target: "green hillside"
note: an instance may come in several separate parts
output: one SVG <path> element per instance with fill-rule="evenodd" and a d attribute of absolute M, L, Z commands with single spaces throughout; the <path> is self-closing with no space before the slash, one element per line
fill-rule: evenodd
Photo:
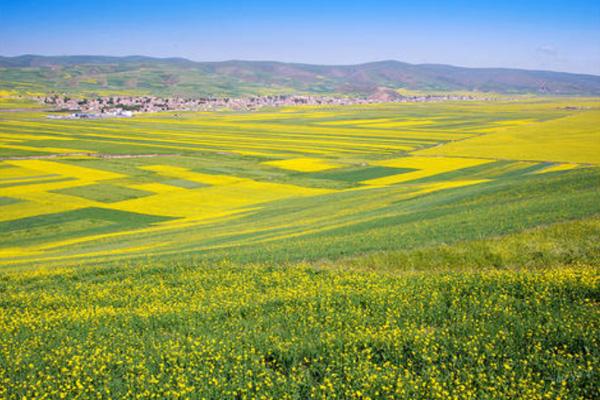
<path fill-rule="evenodd" d="M 183 96 L 192 97 L 215 96 L 219 97 L 276 94 L 301 94 L 370 95 L 379 87 L 429 92 L 458 91 L 470 91 L 515 94 L 576 95 L 600 95 L 600 76 L 511 69 L 462 68 L 444 65 L 415 65 L 394 61 L 385 61 L 356 65 L 331 66 L 258 61 L 197 62 L 179 58 L 160 59 L 140 56 L 122 57 L 82 56 L 49 57 L 39 56 L 20 56 L 16 57 L 0 57 L 0 90 L 47 93 L 49 91 L 74 95 L 143 94 L 162 96 Z"/>
<path fill-rule="evenodd" d="M 523 97 L 517 100 L 266 108 L 259 111 L 169 112 L 138 114 L 131 118 L 48 119 L 35 102 L 0 94 L 0 398 L 308 399 L 595 399 L 600 379 L 600 271 L 600 101 L 596 98 Z"/>
<path fill-rule="evenodd" d="M 81 267 L 3 274 L 0 283 L 2 297 L 0 323 L 0 396 L 11 398 L 131 397 L 236 399 L 267 398 L 299 399 L 340 397 L 351 399 L 447 399 L 451 392 L 456 398 L 525 399 L 557 398 L 586 400 L 596 396 L 600 358 L 598 336 L 600 325 L 597 302 L 600 224 L 597 219 L 561 224 L 494 239 L 382 256 L 356 259 L 324 265 L 233 265 L 229 263 L 170 263 L 152 262 L 88 268 Z"/>

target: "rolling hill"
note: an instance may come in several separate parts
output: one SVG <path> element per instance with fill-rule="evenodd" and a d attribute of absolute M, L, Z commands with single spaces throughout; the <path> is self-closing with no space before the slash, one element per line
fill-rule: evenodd
<path fill-rule="evenodd" d="M 14 57 L 0 57 L 0 89 L 24 92 L 55 92 L 79 95 L 129 94 L 178 95 L 192 97 L 215 96 L 240 96 L 278 94 L 307 94 L 370 95 L 381 87 L 428 92 L 459 91 L 491 92 L 509 94 L 527 94 L 591 96 L 600 95 L 600 76 L 556 72 L 498 68 L 466 68 L 446 65 L 428 64 L 410 64 L 392 60 L 353 65 L 318 65 L 287 63 L 267 61 L 249 61 L 197 62 L 181 58 L 156 58 L 141 56 L 113 57 L 105 56 L 46 56 L 25 55 Z"/>
<path fill-rule="evenodd" d="M 45 111 L 34 108 L 14 110 L 13 100 L 0 103 L 0 399 L 68 398 L 315 399 L 585 399 L 597 398 L 600 375 L 600 245 L 600 182 L 599 99 L 532 98 L 513 100 L 274 108 L 247 112 L 234 111 L 137 114 L 135 118 L 47 119 Z"/>

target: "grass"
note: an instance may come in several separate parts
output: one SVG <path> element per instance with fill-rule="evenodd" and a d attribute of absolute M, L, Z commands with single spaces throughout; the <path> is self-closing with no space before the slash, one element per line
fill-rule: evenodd
<path fill-rule="evenodd" d="M 405 168 L 395 168 L 375 166 L 363 166 L 361 167 L 353 167 L 340 170 L 320 172 L 311 174 L 311 177 L 330 180 L 351 182 L 356 184 L 366 180 L 379 178 L 392 175 L 396 175 L 408 172 L 414 171 L 413 169 Z"/>
<path fill-rule="evenodd" d="M 110 203 L 147 196 L 152 194 L 152 193 L 120 186 L 108 184 L 93 184 L 86 186 L 81 186 L 59 190 L 56 192 L 105 203 Z"/>
<path fill-rule="evenodd" d="M 592 99 L 532 99 L 518 102 L 374 105 L 357 107 L 300 107 L 248 113 L 224 112 L 141 115 L 131 119 L 76 121 L 48 120 L 36 110 L 3 113 L 0 117 L 0 151 L 5 157 L 82 152 L 129 156 L 125 158 L 97 158 L 73 154 L 50 159 L 4 159 L 0 164 L 0 398 L 199 398 L 490 399 L 595 399 L 600 368 L 599 337 L 600 196 L 597 131 L 598 102 Z M 549 138 L 548 147 L 539 143 L 541 137 Z M 589 109 L 564 109 L 573 104 Z"/>
<path fill-rule="evenodd" d="M 19 200 L 8 197 L 0 197 L 0 206 L 12 204 L 17 203 Z"/>
<path fill-rule="evenodd" d="M 483 103 L 397 104 L 338 107 L 295 107 L 250 113 L 234 112 L 211 113 L 147 114 L 130 119 L 78 121 L 48 120 L 35 111 L 7 113 L 0 123 L 0 151 L 7 156 L 87 152 L 134 156 L 157 153 L 162 157 L 96 159 L 78 156 L 47 160 L 5 160 L 0 186 L 4 195 L 20 202 L 3 205 L 1 220 L 14 222 L 6 226 L 9 231 L 20 219 L 90 208 L 149 214 L 171 219 L 142 228 L 120 227 L 115 234 L 82 234 L 78 241 L 66 243 L 49 237 L 35 246 L 17 247 L 12 243 L 0 243 L 0 264 L 13 267 L 75 264 L 147 257 L 229 259 L 239 262 L 313 260 L 365 252 L 413 248 L 420 245 L 476 239 L 475 235 L 501 235 L 547 223 L 593 215 L 599 211 L 593 196 L 598 196 L 597 166 L 572 159 L 571 142 L 545 149 L 552 153 L 536 161 L 535 151 L 507 160 L 473 153 L 468 156 L 438 155 L 458 146 L 469 150 L 475 142 L 509 134 L 531 138 L 535 132 L 571 126 L 575 141 L 589 142 L 589 151 L 595 150 L 593 124 L 598 117 L 597 104 L 591 99 L 532 99 L 527 101 Z M 590 109 L 564 109 L 573 103 Z"/>
<path fill-rule="evenodd" d="M 597 311 L 600 222 L 596 219 L 563 224 L 500 238 L 386 256 L 381 255 L 324 265 L 289 265 L 179 264 L 152 262 L 112 267 L 85 267 L 3 274 L 0 284 L 2 303 L 0 331 L 0 395 L 11 398 L 58 397 L 255 398 L 411 398 L 490 398 L 494 399 L 593 398 L 597 388 L 599 360 L 597 336 L 600 322 Z M 529 253 L 518 253 L 525 246 Z"/>
<path fill-rule="evenodd" d="M 344 269 L 350 269 L 394 273 L 417 272 L 472 272 L 487 269 L 520 271 L 541 270 L 575 265 L 582 263 L 600 266 L 600 217 L 586 219 L 547 225 L 489 239 L 465 240 L 450 244 L 446 243 L 418 249 L 376 252 L 369 253 L 334 262 L 327 261 L 318 266 L 325 268 L 343 265 Z"/>
<path fill-rule="evenodd" d="M 8 221 L 0 222 L 0 241 L 7 246 L 24 246 L 35 243 L 45 243 L 49 241 L 56 241 L 60 243 L 66 239 L 79 238 L 83 236 L 123 230 L 140 228 L 155 223 L 167 220 L 169 218 L 101 208 L 85 208 L 53 214 L 47 214 L 21 219 L 16 222 Z"/>

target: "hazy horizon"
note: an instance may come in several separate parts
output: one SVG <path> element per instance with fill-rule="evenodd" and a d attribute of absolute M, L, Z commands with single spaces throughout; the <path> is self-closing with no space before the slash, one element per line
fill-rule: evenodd
<path fill-rule="evenodd" d="M 311 63 L 299 61 L 283 61 L 275 59 L 244 59 L 236 58 L 217 60 L 201 60 L 180 56 L 153 56 L 142 54 L 127 54 L 118 56 L 107 54 L 21 54 L 9 56 L 0 53 L 0 57 L 14 58 L 27 56 L 42 57 L 111 57 L 120 58 L 139 57 L 150 58 L 159 60 L 182 59 L 197 63 L 214 63 L 237 62 L 275 63 L 304 65 L 325 66 L 353 66 L 389 62 L 395 62 L 412 65 L 440 65 L 452 67 L 471 69 L 499 69 L 548 72 L 565 73 L 580 75 L 600 76 L 600 72 L 596 73 L 574 72 L 545 69 L 522 68 L 514 67 L 475 67 L 455 64 L 437 63 L 410 63 L 402 60 L 392 59 L 379 59 L 368 61 L 353 63 Z"/>
<path fill-rule="evenodd" d="M 229 60 L 271 61 L 329 65 L 346 65 L 387 60 L 394 60 L 415 64 L 443 64 L 475 68 L 511 68 L 554 71 L 600 75 L 600 6 L 596 2 L 578 0 L 567 3 L 551 1 L 516 2 L 508 1 L 501 4 L 485 1 L 474 5 L 465 1 L 444 2 L 426 1 L 415 4 L 400 4 L 388 1 L 375 1 L 368 4 L 349 1 L 334 1 L 323 4 L 313 1 L 292 5 L 284 5 L 274 1 L 249 2 L 240 0 L 206 4 L 180 0 L 166 4 L 155 1 L 104 2 L 92 1 L 79 4 L 63 1 L 42 4 L 32 1 L 18 1 L 8 0 L 0 8 L 0 54 L 10 57 L 27 54 L 44 55 L 94 55 L 123 56 L 137 54 L 153 57 L 179 57 L 205 62 Z"/>

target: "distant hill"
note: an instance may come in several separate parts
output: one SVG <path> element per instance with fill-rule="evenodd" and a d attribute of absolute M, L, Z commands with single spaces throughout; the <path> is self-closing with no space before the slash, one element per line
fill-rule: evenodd
<path fill-rule="evenodd" d="M 383 61 L 354 65 L 317 65 L 263 61 L 196 62 L 182 58 L 156 58 L 141 56 L 113 57 L 103 56 L 46 56 L 25 55 L 16 57 L 0 57 L 0 89 L 45 93 L 50 91 L 75 95 L 132 94 L 179 95 L 192 97 L 261 95 L 270 94 L 334 94 L 390 97 L 389 89 L 402 89 L 426 92 L 461 91 L 494 92 L 508 94 L 577 95 L 586 96 L 600 95 L 600 76 L 568 73 L 499 68 L 468 68 L 431 64 L 410 64 L 397 61 Z"/>

